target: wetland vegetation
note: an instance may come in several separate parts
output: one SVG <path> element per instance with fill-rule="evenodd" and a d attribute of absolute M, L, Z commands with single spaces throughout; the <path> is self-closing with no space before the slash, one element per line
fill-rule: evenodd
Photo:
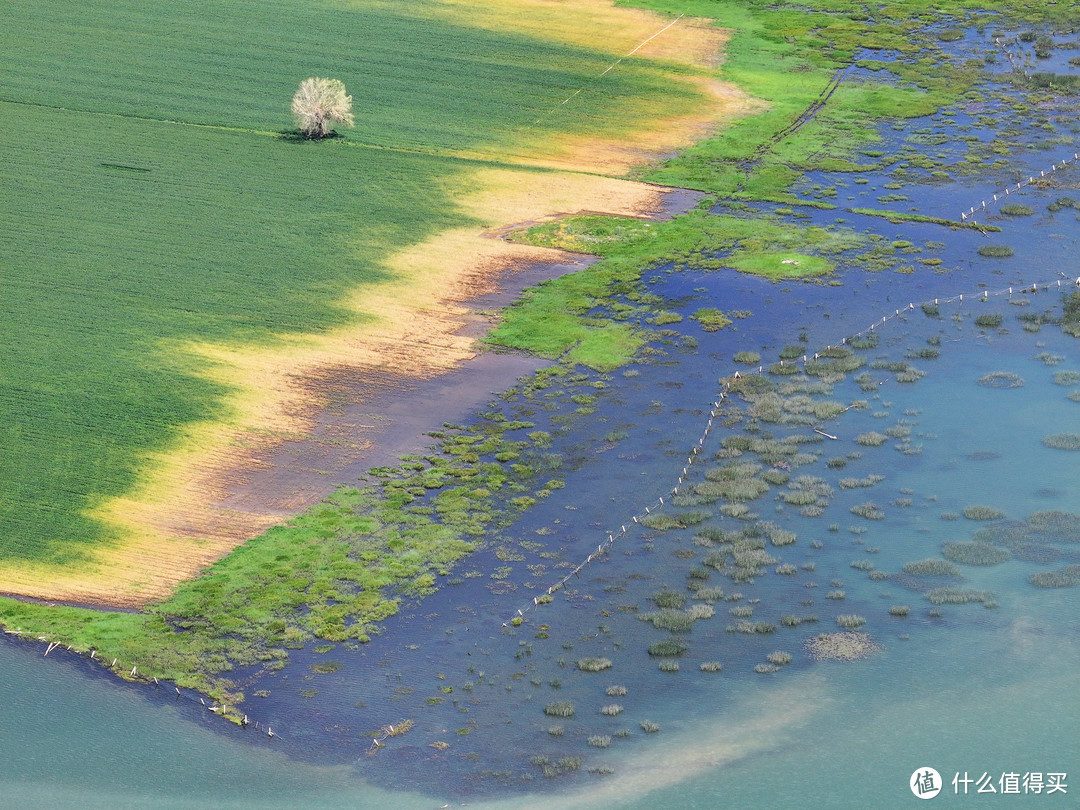
<path fill-rule="evenodd" d="M 487 339 L 558 361 L 482 409 L 473 424 L 445 426 L 431 452 L 373 472 L 362 488 L 342 488 L 320 505 L 247 543 L 140 612 L 108 612 L 1 600 L 0 622 L 122 663 L 113 669 L 129 678 L 166 678 L 216 698 L 233 721 L 242 719 L 245 684 L 273 677 L 315 640 L 340 645 L 333 658 L 304 665 L 321 687 L 299 692 L 321 700 L 327 683 L 372 645 L 387 622 L 441 589 L 477 586 L 538 611 L 555 600 L 545 586 L 572 568 L 575 533 L 551 517 L 526 539 L 508 539 L 510 528 L 566 495 L 566 478 L 611 450 L 631 469 L 638 457 L 620 447 L 635 425 L 619 423 L 621 389 L 717 337 L 751 328 L 755 315 L 698 302 L 685 290 L 662 296 L 662 276 L 743 273 L 770 278 L 776 295 L 850 281 L 857 272 L 937 273 L 950 253 L 934 239 L 896 238 L 894 223 L 959 230 L 961 223 L 897 212 L 836 211 L 845 187 L 819 182 L 825 172 L 852 182 L 880 176 L 908 194 L 880 194 L 880 204 L 893 206 L 994 159 L 976 139 L 963 142 L 971 160 L 929 156 L 922 147 L 946 147 L 932 132 L 905 132 L 907 147 L 882 143 L 877 124 L 982 102 L 992 92 L 979 85 L 986 64 L 941 52 L 914 2 L 879 9 L 871 20 L 863 9 L 823 3 L 818 16 L 772 6 L 686 1 L 678 9 L 729 16 L 745 26 L 733 41 L 723 74 L 771 106 L 642 175 L 709 193 L 702 207 L 664 223 L 580 214 L 515 233 L 519 242 L 592 253 L 602 261 L 529 291 Z M 503 624 L 501 636 L 514 645 L 513 674 L 502 679 L 469 662 L 467 681 L 448 682 L 444 672 L 417 711 L 469 713 L 457 736 L 472 739 L 484 710 L 457 697 L 500 689 L 516 702 L 526 692 L 543 744 L 604 749 L 634 744 L 628 729 L 600 726 L 624 715 L 649 735 L 659 729 L 638 677 L 681 682 L 702 673 L 756 672 L 783 679 L 808 663 L 774 647 L 804 648 L 810 660 L 854 660 L 878 651 L 879 615 L 924 622 L 899 589 L 908 588 L 936 607 L 924 615 L 998 604 L 994 593 L 963 581 L 971 568 L 1036 562 L 1046 568 L 1025 580 L 1037 588 L 1067 588 L 1080 582 L 1067 545 L 1076 541 L 1076 515 L 1047 511 L 1013 522 L 998 508 L 949 502 L 950 526 L 974 528 L 972 539 L 941 542 L 941 557 L 876 565 L 853 554 L 893 552 L 874 538 L 903 511 L 928 508 L 932 498 L 881 494 L 889 510 L 865 499 L 867 488 L 887 488 L 882 455 L 917 456 L 924 436 L 914 413 L 899 421 L 883 393 L 926 377 L 906 359 L 945 363 L 952 341 L 897 351 L 864 332 L 835 347 L 780 334 L 731 354 L 747 374 L 722 378 L 726 398 L 715 419 L 726 429 L 661 511 L 633 521 L 645 539 L 624 555 L 631 562 L 677 551 L 651 580 L 642 571 L 580 583 L 558 598 L 595 612 L 599 625 L 574 634 L 521 613 Z M 463 155 L 498 152 L 507 133 L 553 101 L 561 84 L 574 82 L 579 58 L 597 68 L 601 55 L 548 44 L 528 56 L 559 74 L 538 78 L 524 65 L 506 92 L 535 80 L 546 91 L 512 121 L 461 121 L 457 134 L 436 135 L 421 93 L 407 102 L 426 111 L 400 140 L 435 151 L 419 157 L 386 143 L 376 124 L 324 144 L 349 160 L 377 151 L 402 198 L 423 197 L 404 235 L 398 199 L 373 216 L 365 194 L 331 212 L 313 203 L 310 223 L 359 218 L 389 246 L 461 221 L 442 196 Z M 237 306 L 212 324 L 224 337 L 260 343 L 307 326 L 328 331 L 356 316 L 333 307 L 325 294 L 366 273 L 375 282 L 386 270 L 373 255 L 354 256 L 355 266 L 322 268 L 309 280 L 290 279 L 284 256 L 267 314 Z M 296 143 L 255 130 L 258 110 L 235 122 L 172 127 L 162 120 L 132 123 L 166 134 L 139 159 L 180 173 L 170 154 L 195 152 L 197 136 L 221 137 L 224 164 L 241 163 L 256 177 Z M 159 385 L 160 367 L 140 371 L 165 400 L 147 404 L 147 412 L 173 414 L 113 447 L 118 464 L 221 408 L 223 386 L 203 380 L 192 399 L 182 400 L 192 369 L 173 364 L 170 387 Z M 963 312 L 935 302 L 920 311 L 969 342 L 968 324 L 983 332 L 1007 329 L 1012 316 Z M 580 759 L 562 753 L 528 759 L 546 777 L 583 778 Z M 627 105 L 660 78 L 647 63 L 637 64 L 618 88 Z M 40 519 L 86 522 L 72 543 L 102 540 L 78 504 Z M 575 451 L 572 431 L 599 414 L 605 439 Z M 985 389 L 1019 389 L 1024 378 L 1005 370 L 970 380 Z M 210 182 L 223 163 L 206 160 L 201 181 L 224 199 L 235 192 Z M 79 441 L 71 433 L 41 451 L 42 466 Z M 603 109 L 574 119 L 573 132 L 593 136 Z M 1048 448 L 1076 450 L 1076 435 L 1056 432 L 1042 439 Z M 684 394 L 676 407 L 656 399 L 651 417 L 701 405 Z M 177 322 L 167 341 L 183 341 L 193 328 L 186 315 L 169 310 Z M 1045 322 L 1077 323 L 1075 295 Z M 84 157 L 110 133 L 91 133 L 69 147 Z M 650 450 L 681 462 L 683 435 Z M 809 219 L 829 211 L 860 218 L 860 227 Z M 968 252 L 987 255 L 1006 263 L 1013 248 L 985 244 Z M 863 587 L 868 579 L 893 597 L 873 608 Z M 98 494 L 127 492 L 132 476 L 123 472 Z M 605 687 L 591 673 L 610 670 L 631 685 Z M 804 626 L 820 619 L 843 631 L 810 636 Z M 844 570 L 856 582 L 813 590 Z M 328 183 L 340 167 L 325 156 L 317 162 Z M 250 279 L 235 281 L 237 301 L 250 301 Z M 262 178 L 271 197 L 291 174 Z M 558 505 L 565 513 L 580 508 L 580 491 Z M 75 480 L 92 466 L 82 457 L 69 470 Z M 710 622 L 726 601 L 733 623 Z M 499 116 L 499 98 L 484 100 L 484 115 Z M 563 684 L 576 700 L 547 701 Z M 101 392 L 90 411 L 106 412 L 109 392 Z M 465 61 L 468 75 L 486 70 L 483 60 Z M 139 308 L 147 320 L 157 317 L 154 300 Z M 587 528 L 601 535 L 614 524 L 597 520 Z M 218 268 L 231 278 L 243 255 Z M 583 703 L 581 677 L 598 691 Z M 597 704 L 599 690 L 626 703 Z M 75 123 L 92 113 L 61 111 Z M 47 542 L 28 555 L 57 553 Z M 559 659 L 540 651 L 560 642 Z M 1035 216 L 1012 206 L 1005 217 Z M 907 56 L 883 62 L 878 50 Z M 90 368 L 93 357 L 64 359 Z M 104 111 L 117 101 L 91 98 Z M 766 374 L 749 373 L 766 357 Z M 844 440 L 849 451 L 822 448 Z M 72 388 L 86 385 L 68 369 Z"/>

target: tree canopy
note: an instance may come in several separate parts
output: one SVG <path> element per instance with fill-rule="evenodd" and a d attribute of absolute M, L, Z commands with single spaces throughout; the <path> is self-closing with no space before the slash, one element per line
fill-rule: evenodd
<path fill-rule="evenodd" d="M 322 139 L 333 133 L 332 125 L 336 123 L 351 127 L 355 122 L 351 111 L 352 99 L 346 92 L 344 84 L 340 80 L 315 77 L 310 77 L 301 83 L 292 100 L 292 112 L 296 116 L 298 128 L 307 139 Z"/>

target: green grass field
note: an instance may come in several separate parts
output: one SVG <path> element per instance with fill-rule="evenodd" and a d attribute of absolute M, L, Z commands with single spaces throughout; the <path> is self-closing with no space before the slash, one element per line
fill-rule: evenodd
<path fill-rule="evenodd" d="M 690 103 L 691 91 L 672 90 L 660 66 L 630 59 L 597 81 L 612 55 L 548 41 L 457 26 L 426 15 L 436 4 L 419 2 L 400 10 L 379 4 L 286 0 L 140 3 L 114 0 L 78 7 L 56 0 L 33 3 L 2 2 L 0 124 L 5 135 L 0 164 L 0 264 L 3 268 L 0 336 L 6 355 L 0 386 L 0 560 L 33 560 L 70 564 L 95 545 L 120 539 L 87 512 L 137 486 L 156 453 L 167 449 L 195 421 L 230 418 L 222 406 L 228 389 L 204 379 L 205 367 L 180 348 L 187 342 L 272 347 L 291 335 L 318 334 L 358 322 L 344 302 L 357 288 L 386 279 L 385 257 L 468 219 L 454 212 L 452 192 L 481 161 L 513 163 L 522 143 L 534 148 L 557 134 L 610 134 L 634 123 L 630 110 L 659 114 Z M 313 74 L 341 78 L 353 96 L 357 126 L 332 142 L 306 143 L 293 138 L 289 102 L 300 80 Z M 551 109 L 577 88 L 587 88 L 577 102 Z"/>

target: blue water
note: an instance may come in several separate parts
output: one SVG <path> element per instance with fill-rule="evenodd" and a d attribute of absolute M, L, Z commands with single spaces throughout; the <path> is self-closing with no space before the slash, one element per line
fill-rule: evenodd
<path fill-rule="evenodd" d="M 1034 588 L 1027 576 L 1080 561 L 1080 536 L 1042 548 L 1055 561 L 1015 559 L 989 567 L 961 566 L 962 587 L 993 592 L 993 604 L 931 605 L 899 569 L 989 525 L 958 516 L 967 505 L 993 505 L 1014 522 L 1046 509 L 1080 514 L 1076 477 L 1080 453 L 1044 447 L 1045 435 L 1078 432 L 1080 407 L 1053 375 L 1080 369 L 1078 344 L 1050 323 L 1028 333 L 1018 315 L 1060 309 L 1062 291 L 1071 291 L 1080 229 L 1074 208 L 1050 214 L 1045 207 L 1078 183 L 1069 169 L 1052 189 L 1026 188 L 1017 199 L 1036 210 L 1033 217 L 1011 219 L 991 210 L 985 219 L 1005 229 L 991 237 L 924 224 L 895 225 L 843 211 L 809 211 L 815 224 L 910 241 L 923 252 L 896 256 L 912 273 L 860 270 L 857 249 L 839 256 L 839 284 L 775 284 L 726 272 L 654 271 L 646 285 L 686 316 L 704 305 L 754 314 L 712 335 L 685 319 L 676 329 L 697 339 L 696 349 L 676 334 L 658 339 L 641 363 L 611 375 L 586 374 L 498 406 L 553 433 L 563 486 L 500 532 L 434 596 L 401 612 L 368 646 L 296 653 L 291 666 L 245 685 L 250 713 L 278 736 L 229 727 L 189 698 L 116 682 L 87 661 L 6 638 L 0 646 L 0 807 L 432 807 L 461 804 L 644 807 L 897 807 L 915 802 L 907 781 L 916 768 L 935 767 L 947 780 L 941 799 L 984 806 L 1074 806 L 1080 784 L 1065 795 L 952 795 L 952 777 L 1057 772 L 1077 777 L 1080 701 L 1075 701 L 1080 588 Z M 637 619 L 662 587 L 682 591 L 709 551 L 693 540 L 698 527 L 658 531 L 635 526 L 630 518 L 673 488 L 737 351 L 759 351 L 766 366 L 801 336 L 810 353 L 890 317 L 866 360 L 896 361 L 936 339 L 941 357 L 907 360 L 927 375 L 911 385 L 882 368 L 868 371 L 881 385 L 865 392 L 849 378 L 823 397 L 868 405 L 822 424 L 832 438 L 799 447 L 814 455 L 791 474 L 817 476 L 833 488 L 823 515 L 810 518 L 776 500 L 780 487 L 747 504 L 761 519 L 797 533 L 796 544 L 765 549 L 777 560 L 751 582 L 737 583 L 712 570 L 707 583 L 728 595 L 687 633 L 678 672 L 662 672 L 647 646 L 670 635 Z M 1056 146 L 1013 154 L 1010 165 L 942 184 L 904 185 L 907 202 L 877 204 L 888 176 L 816 176 L 806 186 L 838 186 L 837 202 L 954 217 L 991 189 L 1039 166 Z M 858 662 L 813 661 L 802 646 L 811 635 L 835 631 L 838 614 L 859 614 L 880 651 Z M 922 130 L 987 134 L 979 112 L 964 109 L 882 132 L 891 151 Z M 739 607 L 777 626 L 782 615 L 814 613 L 819 621 L 760 635 L 731 632 Z M 532 602 L 626 523 L 631 529 L 540 610 Z M 700 483 L 723 439 L 745 429 L 716 425 L 686 483 Z M 371 751 L 372 735 L 409 718 L 414 729 Z M 793 663 L 772 674 L 753 671 L 776 649 L 792 653 Z M 978 384 L 990 372 L 1016 373 L 1025 384 L 1005 390 Z M 855 444 L 858 433 L 911 431 L 876 448 Z M 984 259 L 976 251 L 989 240 L 1015 248 L 1011 259 Z M 723 515 L 713 503 L 703 524 L 737 530 L 747 522 Z M 585 656 L 610 658 L 613 667 L 601 673 L 580 672 L 574 663 Z M 580 758 L 580 768 L 548 778 L 541 763 Z M 941 304 L 938 318 L 924 315 L 918 303 L 962 294 L 965 301 Z M 883 509 L 884 520 L 866 520 L 849 510 L 870 500 Z M 1003 315 L 1002 328 L 979 329 L 973 318 L 988 311 Z M 544 705 L 572 700 L 573 718 L 548 717 Z M 872 488 L 843 489 L 839 480 L 883 476 Z M 573 414 L 583 393 L 596 396 L 595 412 Z M 338 660 L 339 672 L 315 675 L 310 664 Z M 1042 130 L 1024 136 L 1036 146 L 1061 134 Z M 778 437 L 810 429 L 762 424 Z M 1034 294 L 1019 291 L 1037 280 L 1055 284 Z M 503 625 L 520 610 L 528 617 L 520 629 Z M 779 561 L 798 566 L 791 576 L 773 573 Z M 700 671 L 704 661 L 722 661 L 720 673 Z M 852 562 L 888 574 L 876 581 Z M 911 607 L 906 618 L 889 615 L 896 604 Z M 611 736 L 610 748 L 588 744 L 596 736 Z M 658 723 L 659 733 L 644 734 L 642 720 Z M 614 703 L 624 708 L 616 717 L 599 712 Z M 918 258 L 941 258 L 938 270 Z M 843 470 L 825 463 L 843 456 Z"/>

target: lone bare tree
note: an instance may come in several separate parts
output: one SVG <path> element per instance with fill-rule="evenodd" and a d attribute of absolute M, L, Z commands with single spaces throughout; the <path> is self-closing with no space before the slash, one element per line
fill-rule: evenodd
<path fill-rule="evenodd" d="M 351 126 L 355 125 L 351 110 L 352 98 L 346 94 L 345 87 L 341 80 L 313 77 L 304 80 L 300 85 L 292 100 L 292 111 L 296 117 L 298 126 L 302 134 L 309 139 L 322 139 L 333 133 L 332 124 L 336 123 Z"/>

